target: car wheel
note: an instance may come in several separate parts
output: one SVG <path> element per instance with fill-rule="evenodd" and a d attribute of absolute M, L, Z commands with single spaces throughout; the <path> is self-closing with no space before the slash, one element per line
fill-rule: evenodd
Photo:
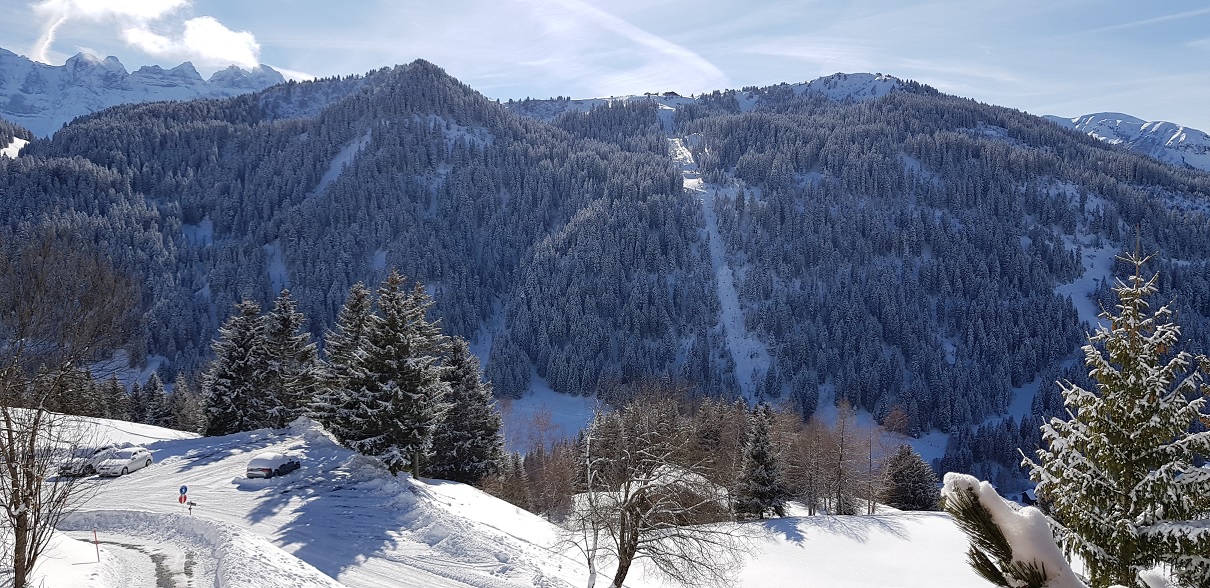
<path fill-rule="evenodd" d="M 94 475 L 96 472 L 95 467 L 91 465 L 87 465 L 83 470 L 83 474 L 86 475 Z"/>
<path fill-rule="evenodd" d="M 145 467 L 149 466 L 152 464 L 152 460 L 150 458 L 146 460 L 144 468 Z"/>
<path fill-rule="evenodd" d="M 127 467 L 123 467 L 119 475 L 125 475 L 129 473 L 129 471 Z"/>

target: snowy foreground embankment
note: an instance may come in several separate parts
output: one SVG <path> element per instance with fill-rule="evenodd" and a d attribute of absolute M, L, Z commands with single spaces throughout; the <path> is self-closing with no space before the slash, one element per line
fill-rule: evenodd
<path fill-rule="evenodd" d="M 168 439 L 150 444 L 156 464 L 118 479 L 94 479 L 97 495 L 63 525 L 64 532 L 36 575 L 35 584 L 53 587 L 130 588 L 141 586 L 193 586 L 282 588 L 294 586 L 540 588 L 583 587 L 589 573 L 574 551 L 559 548 L 559 529 L 543 519 L 462 484 L 390 476 L 372 462 L 339 446 L 315 425 L 304 422 L 283 431 L 264 430 L 223 437 Z M 748 523 L 759 532 L 736 585 L 751 588 L 824 585 L 853 587 L 958 588 L 986 586 L 965 564 L 965 538 L 945 514 L 891 512 L 869 517 L 802 516 Z M 246 461 L 261 451 L 279 451 L 300 457 L 304 467 L 292 474 L 267 480 L 245 479 Z M 635 570 L 626 584 L 633 588 L 656 587 L 661 583 Z M 189 499 L 197 503 L 191 515 L 178 501 L 180 486 L 187 486 Z M 100 540 L 101 563 L 91 542 L 94 528 Z M 613 571 L 604 561 L 601 570 Z"/>

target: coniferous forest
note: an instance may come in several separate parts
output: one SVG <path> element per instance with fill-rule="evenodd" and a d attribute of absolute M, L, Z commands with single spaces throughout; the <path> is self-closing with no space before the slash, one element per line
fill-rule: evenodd
<path fill-rule="evenodd" d="M 1160 290 L 1174 302 L 1190 352 L 1210 351 L 1210 173 L 1176 168 L 1096 141 L 1026 113 L 943 94 L 908 81 L 883 98 L 842 102 L 789 85 L 722 91 L 682 101 L 634 100 L 578 110 L 564 99 L 503 104 L 486 98 L 429 63 L 419 61 L 358 76 L 286 84 L 231 99 L 124 105 L 77 119 L 49 139 L 34 139 L 16 159 L 0 158 L 0 243 L 11 249 L 50 228 L 96 248 L 141 286 L 141 337 L 125 351 L 135 364 L 162 355 L 161 380 L 199 374 L 214 357 L 211 345 L 230 316 L 271 307 L 287 287 L 313 341 L 334 330 L 354 283 L 380 284 L 392 267 L 422 283 L 444 333 L 483 345 L 486 376 L 500 398 L 523 395 L 535 375 L 562 393 L 588 395 L 652 377 L 674 377 L 699 397 L 744 398 L 788 406 L 806 418 L 824 402 L 846 402 L 911 434 L 936 429 L 953 434 L 943 469 L 997 471 L 1017 468 L 1016 447 L 1036 447 L 1040 422 L 1064 408 L 1052 381 L 1082 381 L 1079 350 L 1092 327 L 1059 287 L 1085 276 L 1091 251 L 1155 251 Z M 1020 386 L 1042 382 L 1026 418 L 1000 420 Z M 675 143 L 689 147 L 704 192 L 685 191 L 686 173 L 671 154 Z M 1111 282 L 1094 291 L 1101 304 L 1112 304 Z M 0 123 L 0 139 L 32 135 Z M 736 352 L 735 328 L 742 332 L 747 356 Z"/>

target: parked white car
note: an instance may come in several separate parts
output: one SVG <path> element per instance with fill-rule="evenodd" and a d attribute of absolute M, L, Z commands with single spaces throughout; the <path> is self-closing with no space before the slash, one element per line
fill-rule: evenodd
<path fill-rule="evenodd" d="M 128 447 L 117 450 L 112 457 L 101 462 L 96 467 L 97 474 L 104 476 L 120 476 L 153 464 L 150 451 L 141 447 Z"/>
<path fill-rule="evenodd" d="M 100 447 L 81 447 L 74 450 L 71 455 L 59 468 L 60 475 L 75 476 L 95 474 L 97 466 L 102 462 L 113 457 L 120 447 L 116 445 L 105 445 Z"/>
<path fill-rule="evenodd" d="M 269 478 L 286 474 L 300 468 L 300 463 L 297 458 L 274 452 L 266 452 L 255 455 L 248 463 L 246 474 L 248 478 Z"/>

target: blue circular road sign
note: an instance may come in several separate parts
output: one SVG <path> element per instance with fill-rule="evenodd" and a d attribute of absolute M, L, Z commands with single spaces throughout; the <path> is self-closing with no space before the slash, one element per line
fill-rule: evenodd
<path fill-rule="evenodd" d="M 187 486 L 182 485 L 180 488 L 180 494 L 183 495 L 187 494 Z"/>

